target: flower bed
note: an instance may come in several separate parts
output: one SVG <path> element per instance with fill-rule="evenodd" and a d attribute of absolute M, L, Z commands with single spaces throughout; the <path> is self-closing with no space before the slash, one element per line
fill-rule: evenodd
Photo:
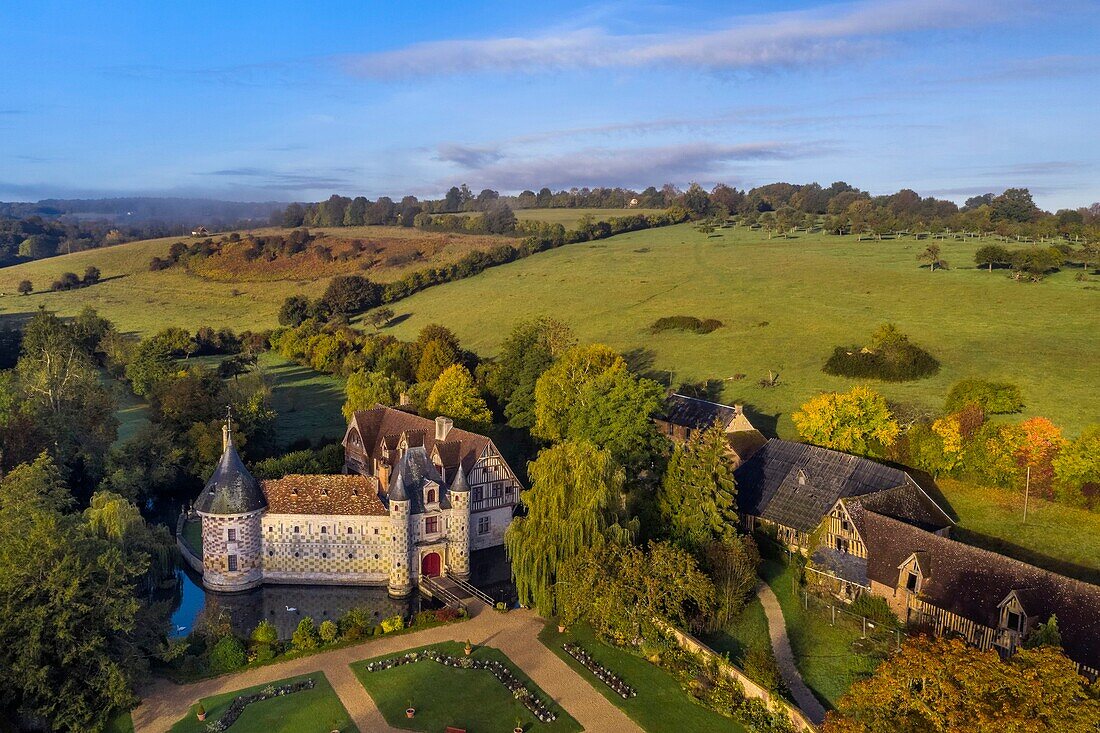
<path fill-rule="evenodd" d="M 419 662 L 426 659 L 448 667 L 489 671 L 495 677 L 510 691 L 515 699 L 519 701 L 539 720 L 544 723 L 553 722 L 557 716 L 538 696 L 526 688 L 507 666 L 495 660 L 482 660 L 466 656 L 458 657 L 432 650 L 421 652 L 409 652 L 403 655 L 369 663 L 365 667 L 368 672 L 383 671 L 407 664 Z"/>
<path fill-rule="evenodd" d="M 209 733 L 221 733 L 234 724 L 249 704 L 267 700 L 314 688 L 316 682 L 311 678 L 276 687 L 270 684 L 257 693 L 237 696 L 230 704 L 220 719 L 208 723 L 206 728 Z"/>
<path fill-rule="evenodd" d="M 615 692 L 623 698 L 631 698 L 636 696 L 636 690 L 626 683 L 622 679 L 598 662 L 576 642 L 567 642 L 562 645 L 563 649 Z"/>

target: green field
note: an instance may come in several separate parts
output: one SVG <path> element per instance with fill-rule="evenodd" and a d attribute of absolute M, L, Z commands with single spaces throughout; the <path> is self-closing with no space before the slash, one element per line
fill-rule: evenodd
<path fill-rule="evenodd" d="M 937 485 L 959 517 L 959 525 L 951 531 L 953 538 L 1092 583 L 1100 584 L 1100 513 L 1077 509 L 1030 497 L 1027 523 L 1023 521 L 1023 494 L 975 485 L 951 479 L 941 479 Z"/>
<path fill-rule="evenodd" d="M 471 733 L 490 733 L 508 731 L 518 725 L 526 731 L 573 732 L 582 730 L 578 723 L 509 661 L 503 653 L 491 647 L 477 647 L 472 654 L 474 658 L 493 659 L 507 665 L 521 682 L 544 701 L 558 716 L 551 724 L 538 721 L 489 671 L 449 667 L 428 660 L 373 672 L 367 671 L 366 663 L 387 657 L 353 663 L 352 669 L 391 726 L 411 730 L 435 733 L 449 726 L 464 728 Z M 454 656 L 463 657 L 462 645 L 456 642 L 447 642 L 416 650 L 432 649 Z M 409 706 L 416 710 L 415 718 L 407 718 L 405 711 Z"/>
<path fill-rule="evenodd" d="M 343 378 L 320 373 L 286 360 L 273 352 L 265 352 L 258 360 L 258 366 L 272 381 L 272 408 L 277 412 L 276 429 L 276 440 L 280 446 L 286 446 L 303 439 L 310 440 L 315 443 L 323 439 L 342 439 L 346 425 L 341 409 L 345 399 Z"/>
<path fill-rule="evenodd" d="M 338 730 L 342 733 L 352 733 L 358 731 L 322 672 L 315 672 L 271 683 L 277 686 L 309 677 L 315 678 L 316 685 L 313 689 L 251 704 L 230 728 L 235 733 L 327 733 Z M 170 733 L 203 733 L 208 723 L 219 719 L 236 695 L 260 691 L 266 684 L 202 699 L 207 715 L 206 722 L 199 722 L 193 712 L 175 724 Z"/>
<path fill-rule="evenodd" d="M 855 238 L 814 234 L 768 240 L 765 234 L 746 228 L 723 229 L 708 237 L 689 224 L 621 235 L 608 240 L 570 245 L 489 270 L 476 277 L 432 288 L 393 305 L 398 315 L 409 315 L 393 332 L 407 339 L 429 322 L 445 323 L 475 352 L 491 356 L 516 320 L 548 313 L 569 322 L 583 341 L 602 341 L 630 355 L 635 363 L 666 382 L 721 380 L 724 401 L 743 403 L 760 429 L 792 438 L 791 412 L 818 391 L 848 389 L 854 380 L 823 374 L 821 367 L 835 346 L 866 343 L 875 326 L 889 320 L 943 362 L 941 372 L 932 378 L 900 384 L 875 383 L 889 398 L 939 409 L 950 386 L 961 377 L 980 376 L 1019 383 L 1026 403 L 1025 415 L 1050 416 L 1071 436 L 1096 417 L 1100 383 L 1084 365 L 1100 363 L 1100 339 L 1097 334 L 1100 293 L 1095 284 L 1075 281 L 1073 270 L 1056 274 L 1037 284 L 1015 283 L 1002 272 L 986 272 L 971 265 L 977 242 L 943 241 L 943 255 L 956 269 L 931 273 L 915 257 L 926 245 L 913 239 L 857 242 Z M 647 329 L 658 317 L 686 315 L 723 320 L 725 326 L 706 336 L 672 331 L 652 336 Z M 779 372 L 778 387 L 759 386 L 769 369 Z"/>
<path fill-rule="evenodd" d="M 746 656 L 752 650 L 766 651 L 771 649 L 768 624 L 765 612 L 758 598 L 753 596 L 740 614 L 724 629 L 703 635 L 700 639 L 717 652 L 728 655 L 729 661 L 743 669 Z"/>
<path fill-rule="evenodd" d="M 537 208 L 535 209 L 519 209 L 514 212 L 518 221 L 541 221 L 551 223 L 560 223 L 567 229 L 574 229 L 584 216 L 591 216 L 594 221 L 605 221 L 613 218 L 641 214 L 645 215 L 663 213 L 665 209 L 621 208 Z"/>
<path fill-rule="evenodd" d="M 611 646 L 597 639 L 590 626 L 578 626 L 560 634 L 552 624 L 547 624 L 539 635 L 540 641 L 585 679 L 611 702 L 621 709 L 643 729 L 652 733 L 661 733 L 665 731 L 689 731 L 700 733 L 740 733 L 746 729 L 740 724 L 700 705 L 690 698 L 673 676 L 639 656 Z M 563 650 L 562 644 L 571 641 L 579 642 L 595 659 L 637 690 L 637 697 L 623 699 Z"/>

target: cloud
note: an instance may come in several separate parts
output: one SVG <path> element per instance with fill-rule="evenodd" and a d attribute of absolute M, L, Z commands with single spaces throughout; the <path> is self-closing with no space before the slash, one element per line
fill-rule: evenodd
<path fill-rule="evenodd" d="M 215 170 L 194 175 L 234 179 L 243 179 L 242 185 L 250 189 L 281 191 L 300 191 L 344 189 L 354 185 L 354 181 L 345 175 L 337 174 L 351 174 L 357 172 L 355 168 L 329 168 L 326 174 L 293 172 L 254 167 L 238 167 Z"/>
<path fill-rule="evenodd" d="M 503 156 L 499 149 L 492 147 L 476 147 L 450 143 L 446 143 L 438 146 L 435 159 L 445 162 L 455 163 L 466 168 L 476 168 L 495 163 L 500 160 Z"/>
<path fill-rule="evenodd" d="M 479 188 L 486 187 L 507 191 L 516 191 L 537 186 L 564 188 L 575 186 L 633 186 L 656 185 L 667 181 L 680 182 L 706 178 L 718 172 L 729 163 L 780 160 L 811 156 L 832 150 L 825 143 L 797 144 L 777 142 L 761 142 L 733 145 L 702 143 L 624 149 L 590 148 L 563 154 L 538 157 L 504 158 L 490 165 L 470 169 L 470 182 Z"/>
<path fill-rule="evenodd" d="M 1023 176 L 1059 176 L 1087 169 L 1089 166 L 1081 162 L 1073 161 L 1041 161 L 1039 162 L 1021 163 L 999 166 L 989 169 L 990 174 L 994 175 L 1018 177 Z"/>
<path fill-rule="evenodd" d="M 339 57 L 338 61 L 349 74 L 372 78 L 489 72 L 534 73 L 578 69 L 637 68 L 655 66 L 689 67 L 714 71 L 795 67 L 824 64 L 859 58 L 881 50 L 888 38 L 906 33 L 987 26 L 996 18 L 1016 19 L 1038 7 L 1036 0 L 865 0 L 824 8 L 746 16 L 720 30 L 679 33 L 616 35 L 597 27 L 582 28 L 552 35 L 424 42 L 389 51 Z"/>

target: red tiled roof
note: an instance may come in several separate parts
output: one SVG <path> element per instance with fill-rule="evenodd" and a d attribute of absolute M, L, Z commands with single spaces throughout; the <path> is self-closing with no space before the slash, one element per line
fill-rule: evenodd
<path fill-rule="evenodd" d="M 261 488 L 267 499 L 269 513 L 279 514 L 350 515 L 383 516 L 388 513 L 379 496 L 377 478 L 356 475 L 307 475 L 291 474 L 279 479 L 261 481 Z"/>
<path fill-rule="evenodd" d="M 363 452 L 368 458 L 381 459 L 380 444 L 383 440 L 390 449 L 395 448 L 401 434 L 405 434 L 410 447 L 423 445 L 430 456 L 437 445 L 445 469 L 454 469 L 460 461 L 465 471 L 469 472 L 491 442 L 488 437 L 457 428 L 451 428 L 445 441 L 435 441 L 435 421 L 393 408 L 377 405 L 373 409 L 354 412 L 351 425 L 358 429 L 363 442 Z"/>

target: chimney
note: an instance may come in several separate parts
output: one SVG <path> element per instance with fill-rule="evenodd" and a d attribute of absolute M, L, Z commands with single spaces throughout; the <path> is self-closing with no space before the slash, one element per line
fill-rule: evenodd
<path fill-rule="evenodd" d="M 440 416 L 435 419 L 435 437 L 436 441 L 445 441 L 453 426 L 453 420 L 447 417 Z"/>
<path fill-rule="evenodd" d="M 405 392 L 401 392 L 399 396 L 399 406 L 407 406 L 411 404 L 410 396 Z"/>

